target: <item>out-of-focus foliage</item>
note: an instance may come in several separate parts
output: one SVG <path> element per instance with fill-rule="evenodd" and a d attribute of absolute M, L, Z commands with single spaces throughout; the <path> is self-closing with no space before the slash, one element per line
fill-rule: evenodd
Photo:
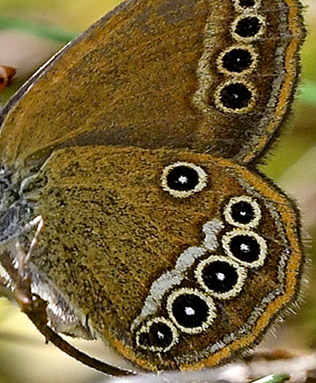
<path fill-rule="evenodd" d="M 56 26 L 63 27 L 67 29 L 79 32 L 83 30 L 100 17 L 120 2 L 119 0 L 39 0 L 1 0 L 1 13 L 2 17 L 4 14 L 31 20 L 36 21 L 48 22 Z"/>
<path fill-rule="evenodd" d="M 267 336 L 264 347 L 315 348 L 316 342 L 316 266 L 315 258 L 316 240 L 316 93 L 316 0 L 305 0 L 303 4 L 311 6 L 304 11 L 309 33 L 304 46 L 302 56 L 303 74 L 293 112 L 288 121 L 287 128 L 260 168 L 291 194 L 298 202 L 301 207 L 308 255 L 311 260 L 308 272 L 310 283 L 296 316 L 287 318 L 286 324 L 279 328 L 277 342 L 271 335 Z M 96 382 L 100 380 L 100 375 L 72 360 L 51 346 L 45 346 L 44 341 L 24 315 L 3 298 L 0 302 L 0 383 L 49 383 Z M 1 61 L 1 52 L 2 39 L 8 31 L 4 29 L 4 22 L 1 23 L 1 18 L 19 20 L 24 23 L 34 23 L 60 31 L 65 31 L 65 35 L 80 32 L 118 3 L 120 0 L 0 0 L 0 64 L 11 65 Z M 28 50 L 34 60 L 24 73 L 22 68 L 17 68 L 21 75 L 16 82 L 15 88 L 19 86 L 31 70 L 35 70 L 41 63 L 61 47 L 61 43 L 37 34 L 27 48 L 19 52 L 18 43 L 8 43 L 6 50 L 11 49 L 15 52 L 5 52 L 13 55 L 25 54 Z M 26 46 L 32 33 L 20 29 L 18 37 Z M 99 344 L 95 346 L 88 345 L 88 350 L 92 350 L 101 358 L 104 353 L 104 346 Z M 4 102 L 14 90 L 14 86 L 0 95 L 0 103 Z M 31 60 L 23 58 L 19 66 L 27 66 Z"/>

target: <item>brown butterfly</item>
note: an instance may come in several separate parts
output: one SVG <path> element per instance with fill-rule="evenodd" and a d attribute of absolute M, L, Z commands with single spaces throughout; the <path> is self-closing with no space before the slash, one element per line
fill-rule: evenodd
<path fill-rule="evenodd" d="M 0 135 L 1 187 L 0 243 L 3 284 L 15 292 L 23 291 L 23 281 L 28 281 L 31 293 L 47 303 L 45 309 L 49 326 L 56 332 L 88 339 L 102 338 L 121 354 L 140 367 L 154 371 L 168 369 L 193 370 L 220 363 L 258 343 L 272 320 L 294 300 L 298 291 L 303 260 L 297 209 L 293 202 L 268 180 L 258 173 L 255 165 L 276 137 L 289 109 L 298 75 L 298 53 L 304 34 L 299 2 L 294 0 L 129 0 L 107 15 L 61 51 L 27 82 L 3 110 Z M 37 323 L 38 318 L 31 309 L 30 317 Z"/>

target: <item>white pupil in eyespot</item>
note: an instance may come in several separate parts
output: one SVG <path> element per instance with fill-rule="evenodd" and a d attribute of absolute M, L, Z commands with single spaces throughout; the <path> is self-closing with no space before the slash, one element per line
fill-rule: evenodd
<path fill-rule="evenodd" d="M 182 184 L 187 184 L 188 182 L 188 178 L 184 176 L 180 176 L 179 178 L 179 182 Z"/>
<path fill-rule="evenodd" d="M 168 173 L 166 179 L 167 179 L 167 183 L 170 189 L 180 191 L 189 191 L 194 190 L 199 183 L 199 175 L 197 171 L 193 168 L 189 166 L 185 165 L 178 165 L 171 169 Z"/>
<path fill-rule="evenodd" d="M 195 310 L 191 307 L 185 307 L 185 311 L 186 315 L 191 316 L 195 315 Z"/>
<path fill-rule="evenodd" d="M 243 243 L 240 245 L 240 249 L 244 252 L 250 252 L 250 248 L 249 245 Z"/>
<path fill-rule="evenodd" d="M 225 274 L 218 272 L 220 273 L 216 273 L 216 276 L 219 281 L 224 281 L 225 279 Z"/>
<path fill-rule="evenodd" d="M 157 337 L 160 339 L 164 339 L 165 337 L 165 336 L 162 332 L 158 331 L 157 332 Z"/>

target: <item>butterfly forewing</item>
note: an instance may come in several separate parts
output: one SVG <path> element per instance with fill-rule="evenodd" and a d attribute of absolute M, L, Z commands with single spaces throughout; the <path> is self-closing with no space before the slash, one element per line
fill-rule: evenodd
<path fill-rule="evenodd" d="M 23 161 L 35 155 L 36 159 L 47 156 L 53 148 L 68 145 L 104 145 L 135 146 L 152 149 L 162 147 L 189 148 L 196 151 L 207 151 L 219 156 L 233 158 L 241 162 L 249 162 L 261 153 L 284 118 L 297 76 L 297 50 L 303 35 L 298 2 L 291 0 L 256 0 L 249 6 L 240 5 L 238 0 L 145 0 L 129 1 L 93 26 L 60 54 L 37 76 L 11 105 L 2 126 L 0 151 L 7 164 L 12 166 L 15 160 Z"/>

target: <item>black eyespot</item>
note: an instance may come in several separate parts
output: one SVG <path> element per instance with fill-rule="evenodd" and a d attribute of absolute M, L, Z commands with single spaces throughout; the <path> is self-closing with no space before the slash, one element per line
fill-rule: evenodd
<path fill-rule="evenodd" d="M 181 191 L 187 191 L 192 190 L 198 185 L 199 181 L 199 176 L 196 170 L 192 168 L 181 165 L 183 166 L 178 166 L 172 169 L 167 176 L 167 183 L 170 189 Z"/>
<path fill-rule="evenodd" d="M 199 264 L 195 272 L 196 277 L 201 285 L 208 293 L 217 298 L 226 299 L 236 296 L 241 290 L 246 277 L 246 273 L 245 269 L 233 260 L 226 256 L 219 256 L 215 255 L 210 257 Z"/>
<path fill-rule="evenodd" d="M 239 36 L 243 38 L 248 38 L 255 37 L 261 30 L 263 26 L 262 21 L 256 16 L 246 16 L 248 17 L 241 18 L 237 23 L 235 27 L 234 32 Z"/>
<path fill-rule="evenodd" d="M 252 63 L 253 63 L 253 59 L 252 55 L 248 50 L 240 48 L 235 48 L 225 53 L 225 54 L 222 59 L 222 64 L 223 68 L 230 72 L 240 73 L 251 67 Z"/>
<path fill-rule="evenodd" d="M 231 251 L 234 256 L 242 261 L 251 263 L 257 261 L 259 257 L 260 253 L 260 246 L 258 242 L 252 237 L 245 235 L 238 235 L 231 239 L 230 248 Z"/>
<path fill-rule="evenodd" d="M 202 168 L 191 163 L 182 162 L 178 162 L 174 164 L 166 167 L 163 172 L 161 179 L 163 189 L 168 192 L 175 197 L 181 198 L 185 198 L 193 194 L 202 190 L 206 186 L 207 178 L 206 174 Z"/>
<path fill-rule="evenodd" d="M 224 293 L 230 291 L 236 284 L 238 280 L 238 270 L 230 264 L 226 262 L 220 261 L 215 261 L 210 263 L 203 269 L 202 274 L 202 278 L 205 285 L 211 290 L 217 293 Z"/>
<path fill-rule="evenodd" d="M 141 333 L 139 337 L 139 343 L 144 346 L 148 348 L 151 347 L 155 347 L 164 349 L 169 347 L 172 342 L 173 338 L 173 335 L 171 330 L 170 327 L 163 323 L 153 323 L 150 328 L 148 333 Z"/>
<path fill-rule="evenodd" d="M 163 318 L 159 318 L 150 322 L 142 328 L 137 336 L 137 342 L 140 347 L 154 351 L 158 352 L 169 351 L 171 347 L 175 344 L 176 340 L 176 332 L 172 324 L 168 321 Z"/>
<path fill-rule="evenodd" d="M 244 108 L 248 106 L 250 102 L 252 97 L 252 93 L 247 87 L 247 86 L 242 83 L 232 83 L 224 86 L 220 92 L 219 98 L 223 106 L 229 109 L 236 110 Z"/>
<path fill-rule="evenodd" d="M 256 4 L 255 0 L 239 0 L 239 5 L 244 8 L 252 7 Z"/>
<path fill-rule="evenodd" d="M 182 289 L 169 297 L 168 302 L 168 311 L 171 318 L 175 323 L 183 332 L 192 333 L 200 332 L 206 329 L 210 324 L 215 315 L 215 309 L 212 300 L 196 290 L 188 289 Z"/>
<path fill-rule="evenodd" d="M 242 230 L 235 230 L 223 236 L 223 246 L 227 253 L 235 259 L 245 265 L 251 267 L 257 267 L 263 265 L 266 254 L 267 247 L 264 239 L 255 233 L 250 231 Z"/>
<path fill-rule="evenodd" d="M 189 294 L 183 294 L 175 299 L 172 306 L 172 311 L 175 318 L 178 323 L 182 326 L 186 328 L 192 328 L 199 327 L 205 323 L 209 314 L 209 309 L 207 303 L 197 295 Z"/>
<path fill-rule="evenodd" d="M 255 218 L 255 213 L 252 205 L 248 202 L 244 201 L 241 201 L 236 203 L 231 206 L 231 215 L 234 221 L 243 225 L 248 224 Z"/>
<path fill-rule="evenodd" d="M 226 221 L 230 224 L 239 227 L 244 228 L 255 227 L 258 225 L 261 218 L 261 209 L 256 200 L 248 196 L 232 197 L 224 210 L 224 216 Z"/>

